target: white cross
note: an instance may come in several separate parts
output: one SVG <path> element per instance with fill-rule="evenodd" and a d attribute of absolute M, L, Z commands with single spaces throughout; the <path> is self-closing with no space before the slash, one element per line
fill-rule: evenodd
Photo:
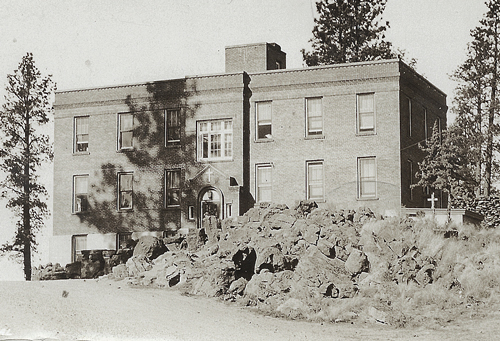
<path fill-rule="evenodd" d="M 211 176 L 213 173 L 211 169 L 210 167 L 206 173 L 208 176 L 208 181 L 210 184 L 211 180 Z"/>
<path fill-rule="evenodd" d="M 438 200 L 438 198 L 435 198 L 434 192 L 432 192 L 431 197 L 432 198 L 428 198 L 427 201 L 431 202 L 431 209 L 435 209 L 435 202 L 439 201 Z"/>

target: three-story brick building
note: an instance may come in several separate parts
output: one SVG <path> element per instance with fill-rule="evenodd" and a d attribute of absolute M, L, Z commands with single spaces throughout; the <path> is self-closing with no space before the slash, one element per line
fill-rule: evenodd
<path fill-rule="evenodd" d="M 174 231 L 199 228 L 203 216 L 233 217 L 243 213 L 256 203 L 267 202 L 284 203 L 292 207 L 298 200 L 311 199 L 323 207 L 350 208 L 366 206 L 384 215 L 397 215 L 402 207 L 428 207 L 428 193 L 420 189 L 410 189 L 422 155 L 417 145 L 431 134 L 433 125 L 446 126 L 446 95 L 400 60 L 389 60 L 286 70 L 286 54 L 276 44 L 264 43 L 226 47 L 226 73 L 148 83 L 57 92 L 55 106 L 54 223 L 50 257 L 53 262 L 69 263 L 81 249 L 115 249 L 121 240 L 146 234 L 164 235 Z"/>

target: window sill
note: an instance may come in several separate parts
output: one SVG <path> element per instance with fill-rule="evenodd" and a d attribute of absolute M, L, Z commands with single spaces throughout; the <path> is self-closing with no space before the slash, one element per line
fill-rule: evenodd
<path fill-rule="evenodd" d="M 134 212 L 134 209 L 132 208 L 130 209 L 118 209 L 117 212 L 120 213 L 125 213 Z"/>
<path fill-rule="evenodd" d="M 257 139 L 253 142 L 258 143 L 265 143 L 274 142 L 274 139 Z"/>
<path fill-rule="evenodd" d="M 358 132 L 357 131 L 356 136 L 373 136 L 378 134 L 375 132 Z"/>
<path fill-rule="evenodd" d="M 89 155 L 91 153 L 88 151 L 84 151 L 86 152 L 73 152 L 73 156 Z"/>
<path fill-rule="evenodd" d="M 89 211 L 82 211 L 80 212 L 72 212 L 72 215 L 79 216 L 86 215 L 90 213 Z"/>
<path fill-rule="evenodd" d="M 165 148 L 180 148 L 181 146 L 181 145 L 180 141 L 169 141 L 165 146 Z"/>
<path fill-rule="evenodd" d="M 119 149 L 118 148 L 117 153 L 126 153 L 135 151 L 135 148 L 121 148 L 123 149 Z"/>
<path fill-rule="evenodd" d="M 165 207 L 164 206 L 164 210 L 177 210 L 181 208 L 180 204 L 178 205 L 172 205 Z"/>
<path fill-rule="evenodd" d="M 308 136 L 305 136 L 304 139 L 307 140 L 324 140 L 325 138 L 325 136 L 323 135 L 312 135 Z"/>
<path fill-rule="evenodd" d="M 355 200 L 360 201 L 376 201 L 380 199 L 377 197 L 370 197 L 368 198 L 358 198 Z"/>
<path fill-rule="evenodd" d="M 205 163 L 218 162 L 233 162 L 234 160 L 233 158 L 229 159 L 223 158 L 225 159 L 198 159 L 197 161 L 201 163 Z"/>
<path fill-rule="evenodd" d="M 317 202 L 315 203 L 324 203 L 327 201 L 323 198 L 324 199 L 318 199 L 310 198 L 306 200 Z"/>

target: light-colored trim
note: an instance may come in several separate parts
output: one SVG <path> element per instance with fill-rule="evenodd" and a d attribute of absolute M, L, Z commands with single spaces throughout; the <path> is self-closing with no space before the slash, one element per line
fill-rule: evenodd
<path fill-rule="evenodd" d="M 324 202 L 325 200 L 325 173 L 324 162 L 323 158 L 318 160 L 310 160 L 306 161 L 306 199 L 309 200 L 315 200 L 320 202 Z M 321 165 L 322 175 L 322 197 L 320 198 L 311 198 L 310 196 L 309 185 L 310 187 L 309 178 L 309 166 L 312 165 Z"/>
<path fill-rule="evenodd" d="M 88 182 L 89 178 L 89 174 L 74 174 L 72 177 L 72 214 L 80 214 L 85 212 L 87 211 L 78 211 L 78 213 L 75 209 L 76 203 L 76 190 L 75 185 L 76 181 L 75 181 L 77 177 L 87 177 L 87 198 L 88 200 L 89 192 L 89 184 Z"/>
<path fill-rule="evenodd" d="M 182 186 L 182 169 L 180 168 L 173 168 L 171 169 L 165 169 L 164 172 L 164 208 L 167 208 L 180 207 L 181 203 L 181 198 L 182 198 L 181 194 Z M 167 197 L 168 191 L 168 173 L 171 172 L 179 172 L 179 182 L 180 180 L 178 191 L 179 189 L 179 204 L 171 205 L 168 204 L 168 195 Z M 173 188 L 171 189 L 175 189 L 177 188 Z"/>
<path fill-rule="evenodd" d="M 365 92 L 361 93 L 356 93 L 356 106 L 355 110 L 356 114 L 356 135 L 362 136 L 367 135 L 376 135 L 377 131 L 377 125 L 376 104 L 376 99 L 375 92 Z M 364 96 L 365 95 L 372 95 L 373 97 L 373 129 L 361 130 L 360 127 L 359 102 L 360 96 Z"/>
<path fill-rule="evenodd" d="M 315 97 L 306 97 L 304 101 L 305 123 L 305 138 L 309 139 L 320 138 L 324 138 L 324 121 L 323 100 L 323 96 L 317 96 Z M 321 133 L 319 134 L 315 134 L 309 135 L 309 115 L 308 108 L 307 103 L 308 105 L 308 100 L 316 100 L 314 99 L 319 99 L 321 103 L 320 102 L 320 106 L 321 116 L 320 114 L 322 124 L 321 127 Z"/>
<path fill-rule="evenodd" d="M 117 211 L 120 212 L 126 212 L 133 211 L 134 207 L 134 191 L 133 187 L 134 179 L 134 172 L 132 171 L 119 171 L 121 172 L 117 172 Z M 121 208 L 120 205 L 120 193 L 121 193 L 120 189 L 120 185 L 121 175 L 125 175 L 127 174 L 131 174 L 132 176 L 132 200 L 131 207 L 129 208 Z"/>
<path fill-rule="evenodd" d="M 259 169 L 267 168 L 271 169 L 271 183 L 268 185 L 271 189 L 271 200 L 268 202 L 272 202 L 273 191 L 272 188 L 273 178 L 272 174 L 273 164 L 271 163 L 257 163 L 259 164 L 255 164 L 255 191 L 256 203 L 265 202 L 260 200 L 259 195 Z"/>
<path fill-rule="evenodd" d="M 378 188 L 377 184 L 378 182 L 377 175 L 378 177 L 377 166 L 377 160 L 376 156 L 367 156 L 363 157 L 357 157 L 357 199 L 360 200 L 374 200 L 378 199 Z M 375 194 L 372 196 L 362 196 L 361 193 L 361 160 L 372 159 L 375 161 L 375 180 L 374 178 L 375 186 Z"/>
<path fill-rule="evenodd" d="M 196 121 L 196 142 L 197 146 L 196 155 L 197 161 L 201 162 L 222 161 L 232 161 L 234 158 L 234 122 L 233 118 L 220 118 L 215 119 L 205 120 L 200 120 Z M 223 128 L 221 131 L 221 154 L 224 154 L 224 156 L 218 157 L 210 157 L 210 151 L 211 141 L 209 141 L 209 150 L 207 151 L 209 156 L 206 158 L 202 158 L 202 145 L 203 141 L 201 140 L 200 123 L 208 123 L 209 125 L 213 122 L 217 122 L 218 121 L 222 122 Z M 225 143 L 224 139 L 227 133 L 230 133 L 224 129 L 224 125 L 226 121 L 231 121 L 231 156 L 229 157 L 225 156 Z M 211 129 L 206 132 L 210 135 Z"/>
<path fill-rule="evenodd" d="M 273 101 L 271 100 L 263 100 L 259 101 L 255 101 L 254 103 L 255 125 L 255 136 L 254 141 L 265 142 L 273 141 L 274 140 L 273 131 Z M 271 109 L 270 108 L 271 114 L 271 118 L 270 122 L 271 130 L 271 137 L 269 138 L 264 137 L 264 138 L 259 137 L 259 129 L 258 111 L 258 107 L 259 103 L 270 103 Z"/>

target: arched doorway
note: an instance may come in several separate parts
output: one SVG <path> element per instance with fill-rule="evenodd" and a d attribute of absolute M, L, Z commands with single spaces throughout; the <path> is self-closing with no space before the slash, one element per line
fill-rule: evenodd
<path fill-rule="evenodd" d="M 202 221 L 204 217 L 209 216 L 214 216 L 220 219 L 223 219 L 223 209 L 222 211 L 223 203 L 223 197 L 221 191 L 214 187 L 207 187 L 200 191 L 199 198 L 199 213 L 200 211 L 199 220 L 199 226 L 201 226 Z"/>

